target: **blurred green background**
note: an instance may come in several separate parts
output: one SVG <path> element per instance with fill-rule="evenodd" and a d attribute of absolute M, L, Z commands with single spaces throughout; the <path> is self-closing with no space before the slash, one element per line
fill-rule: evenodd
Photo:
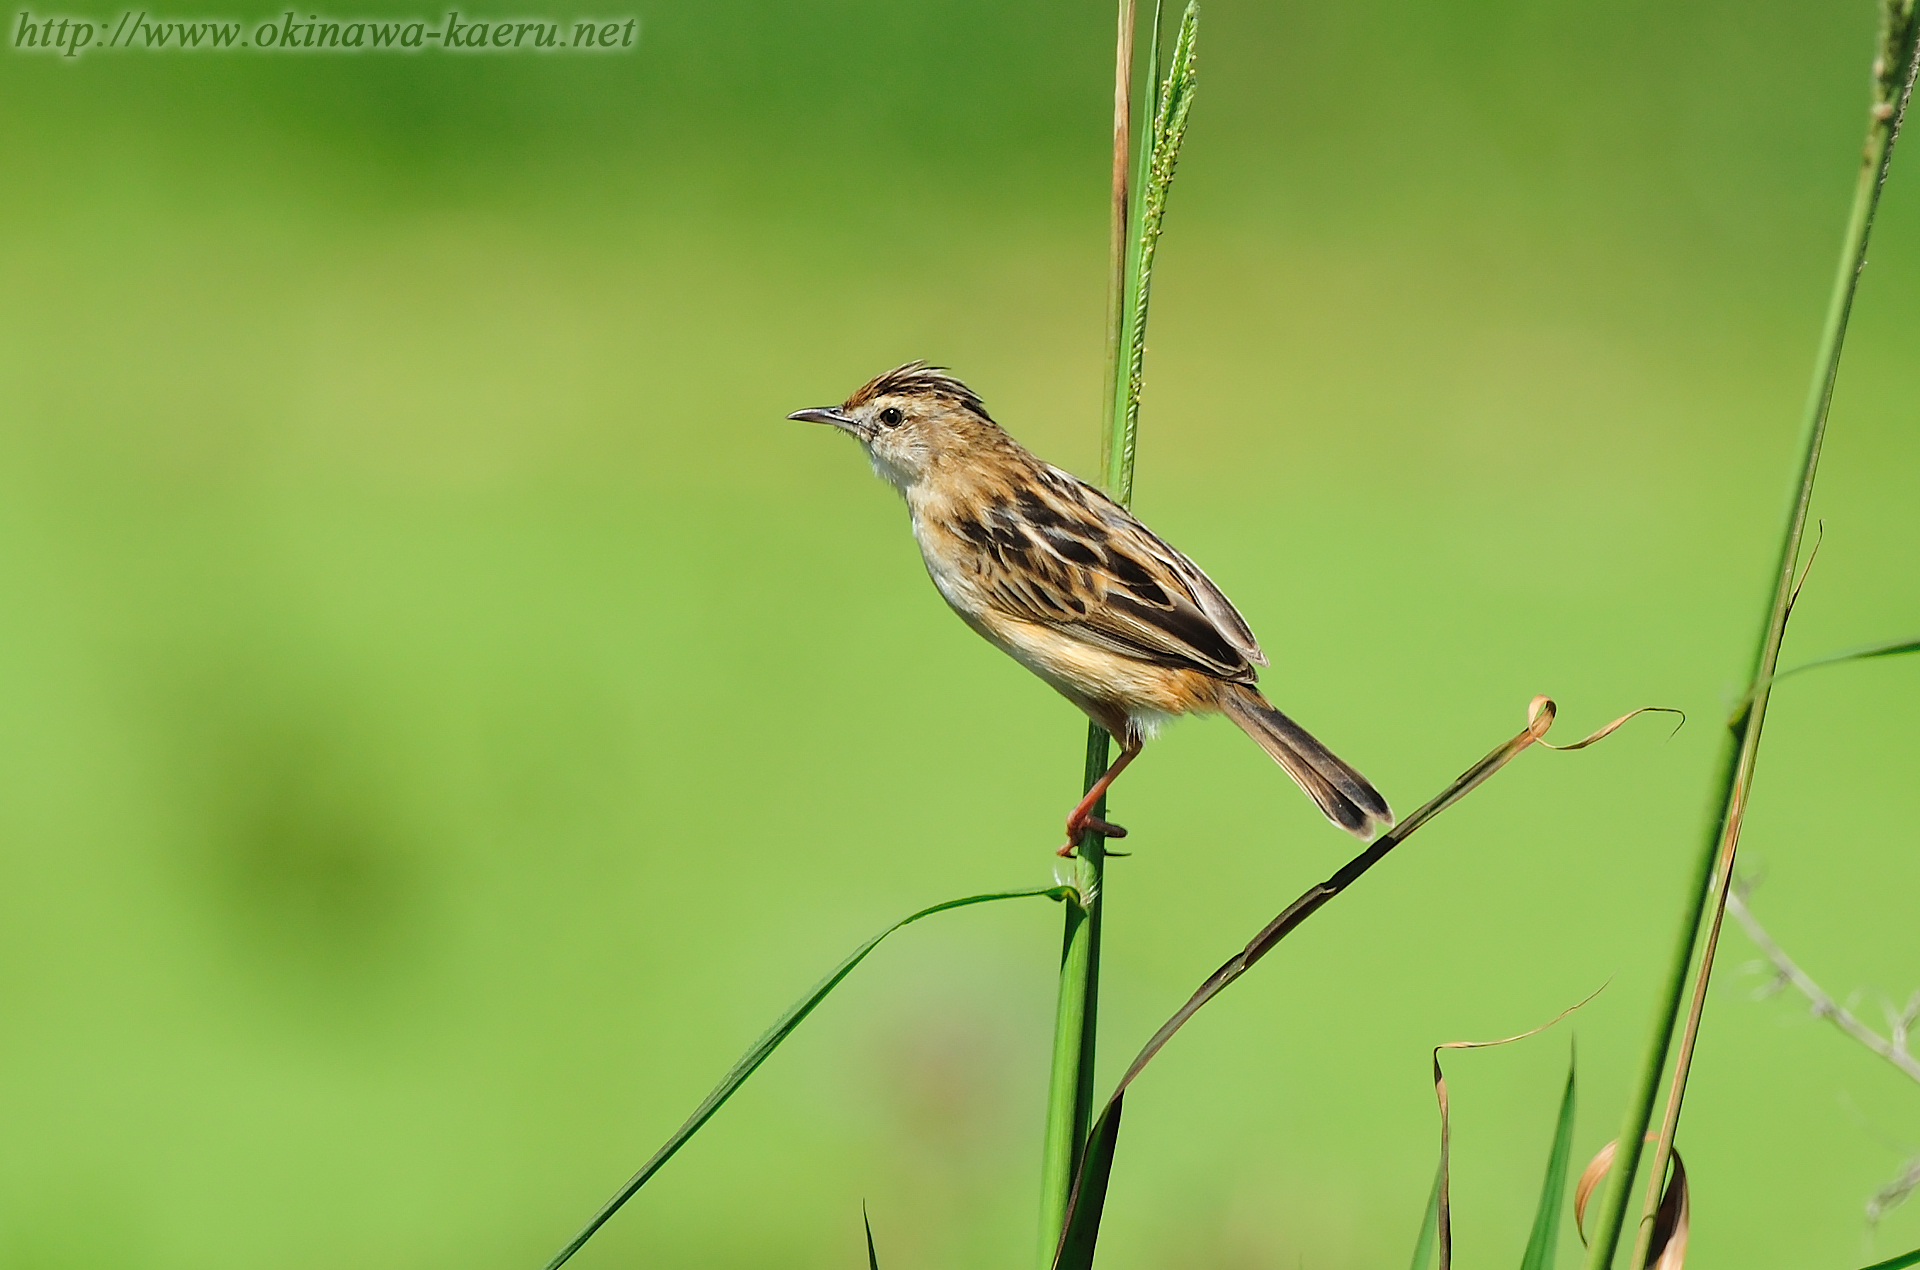
<path fill-rule="evenodd" d="M 729 3 L 641 7 L 637 47 L 612 56 L 20 55 L 0 58 L 0 872 L 0 1263 L 10 1267 L 536 1267 L 654 1147 L 765 1023 L 855 942 L 912 908 L 960 893 L 1045 882 L 1081 766 L 1081 717 L 955 622 L 925 580 L 898 504 L 843 439 L 781 418 L 912 356 L 953 365 L 1040 454 L 1090 475 L 1098 433 L 1112 12 L 1106 4 Z M 1199 99 L 1157 271 L 1137 507 L 1221 581 L 1264 639 L 1271 694 L 1409 809 L 1520 724 L 1532 693 L 1553 693 L 1570 736 L 1641 703 L 1685 707 L 1679 736 L 1652 720 L 1576 756 L 1535 752 L 1432 828 L 1196 1021 L 1135 1089 L 1101 1252 L 1104 1267 L 1397 1266 L 1411 1249 L 1437 1146 L 1427 1048 L 1526 1029 L 1609 981 L 1600 999 L 1545 1038 L 1452 1059 L 1458 1249 L 1474 1265 L 1518 1262 L 1573 1032 L 1579 1037 L 1579 1161 L 1612 1136 L 1702 818 L 1721 717 L 1748 660 L 1864 121 L 1871 4 L 1206 4 Z M 1037 901 L 953 914 L 899 935 L 847 984 L 576 1264 L 857 1266 L 864 1200 L 888 1267 L 1023 1266 L 1031 1254 L 1058 910 Z M 1861 1205 L 1920 1145 L 1920 1090 L 1787 998 L 1756 1004 L 1746 937 L 1728 930 L 1681 1141 L 1694 1183 L 1694 1267 L 1851 1267 L 1920 1244 L 1920 1202 L 1867 1232 Z M 1920 987 L 1910 790 L 1920 666 L 1891 661 L 1822 671 L 1777 696 L 1746 843 L 1759 913 L 1814 975 L 1877 1022 L 1876 994 Z M 1215 720 L 1172 729 L 1114 800 L 1136 854 L 1110 871 L 1104 1066 L 1108 1078 L 1203 975 L 1349 846 L 1237 732 Z M 1786 659 L 1918 630 L 1920 154 L 1889 190 L 1843 373 L 1817 506 L 1827 536 Z"/>

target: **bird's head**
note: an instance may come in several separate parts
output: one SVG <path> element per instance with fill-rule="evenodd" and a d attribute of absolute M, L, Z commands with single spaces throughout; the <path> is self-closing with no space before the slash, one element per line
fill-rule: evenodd
<path fill-rule="evenodd" d="M 804 409 L 789 415 L 789 419 L 828 424 L 852 435 L 863 445 L 877 474 L 905 492 L 943 466 L 964 459 L 1004 436 L 973 391 L 941 368 L 914 361 L 885 372 L 857 390 L 842 405 Z"/>

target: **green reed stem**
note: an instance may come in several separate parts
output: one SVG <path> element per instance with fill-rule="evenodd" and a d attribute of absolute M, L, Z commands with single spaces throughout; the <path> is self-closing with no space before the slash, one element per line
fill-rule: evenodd
<path fill-rule="evenodd" d="M 1078 853 L 1074 890 L 1077 901 L 1066 904 L 1043 1167 L 1043 1207 L 1038 1264 L 1052 1266 L 1070 1199 L 1072 1184 L 1088 1136 L 1093 1108 L 1105 854 L 1103 836 L 1090 832 L 1083 837 Z M 1090 725 L 1087 754 L 1087 788 L 1105 771 L 1110 739 L 1097 725 Z M 1095 815 L 1105 814 L 1104 798 L 1095 808 Z"/>
<path fill-rule="evenodd" d="M 1044 1270 L 1053 1264 L 1070 1198 L 1071 1187 L 1088 1132 L 1093 1104 L 1105 853 L 1103 835 L 1088 833 L 1081 840 L 1075 865 L 1077 901 L 1066 906 L 1043 1153 L 1041 1209 L 1038 1237 L 1038 1264 Z M 1134 18 L 1134 0 L 1118 0 L 1111 186 L 1109 295 L 1106 341 L 1106 400 L 1112 402 L 1120 374 L 1127 297 L 1133 277 L 1129 248 L 1129 176 Z M 1103 428 L 1103 462 L 1109 488 L 1120 497 L 1116 472 L 1123 472 L 1130 488 L 1133 453 L 1113 428 Z M 1083 793 L 1105 773 L 1110 741 L 1103 728 L 1089 723 Z M 1105 816 L 1104 798 L 1093 813 Z"/>
<path fill-rule="evenodd" d="M 1150 126 L 1134 157 L 1131 132 L 1134 0 L 1120 0 L 1118 8 L 1109 284 L 1102 466 L 1107 492 L 1123 505 L 1131 504 L 1151 269 L 1173 172 L 1194 92 L 1197 9 L 1190 2 L 1183 16 L 1165 84 L 1159 80 L 1161 0 L 1155 2 L 1145 67 L 1145 114 Z M 1068 914 L 1063 946 L 1043 1172 L 1041 1265 L 1051 1266 L 1092 1115 L 1098 983 L 1106 852 L 1102 835 L 1088 832 L 1079 843 L 1076 884 L 1083 905 Z M 1083 790 L 1090 790 L 1107 768 L 1111 739 L 1099 725 L 1089 724 Z M 1103 818 L 1107 807 L 1103 798 L 1093 813 Z M 1139 164 L 1130 180 L 1129 161 Z"/>
<path fill-rule="evenodd" d="M 1697 937 L 1705 925 L 1705 940 L 1672 1075 L 1665 1115 L 1648 1171 L 1649 1187 L 1629 1266 L 1643 1265 L 1684 1095 L 1744 816 L 1752 785 L 1767 706 L 1794 593 L 1794 578 L 1852 304 L 1865 263 L 1869 236 L 1917 69 L 1915 0 L 1884 0 L 1880 42 L 1873 70 L 1874 91 L 1867 138 L 1837 274 L 1830 299 L 1804 419 L 1799 471 L 1791 496 L 1774 575 L 1775 584 L 1758 643 L 1747 706 L 1736 714 L 1723 752 L 1716 813 L 1689 882 L 1689 904 L 1677 932 L 1647 1048 L 1622 1125 L 1586 1265 L 1588 1270 L 1609 1270 L 1618 1245 L 1627 1204 L 1671 1041 Z"/>

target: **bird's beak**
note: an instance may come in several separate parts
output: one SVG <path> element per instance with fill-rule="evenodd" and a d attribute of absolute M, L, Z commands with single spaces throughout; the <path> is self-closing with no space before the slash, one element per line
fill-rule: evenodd
<path fill-rule="evenodd" d="M 859 421 L 838 407 L 829 406 L 799 410 L 786 417 L 791 420 L 821 423 L 830 425 L 857 436 L 865 435 Z"/>

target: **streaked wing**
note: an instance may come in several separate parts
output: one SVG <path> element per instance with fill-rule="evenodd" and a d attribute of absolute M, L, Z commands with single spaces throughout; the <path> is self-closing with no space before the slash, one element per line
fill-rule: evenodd
<path fill-rule="evenodd" d="M 1010 616 L 1054 628 L 1110 650 L 1156 664 L 1195 669 L 1218 678 L 1251 684 L 1266 661 L 1245 621 L 1203 571 L 1099 491 L 1061 470 L 1039 463 L 1034 480 L 1005 499 L 990 501 L 982 520 L 962 520 L 952 528 L 981 548 L 978 561 L 988 599 Z"/>

